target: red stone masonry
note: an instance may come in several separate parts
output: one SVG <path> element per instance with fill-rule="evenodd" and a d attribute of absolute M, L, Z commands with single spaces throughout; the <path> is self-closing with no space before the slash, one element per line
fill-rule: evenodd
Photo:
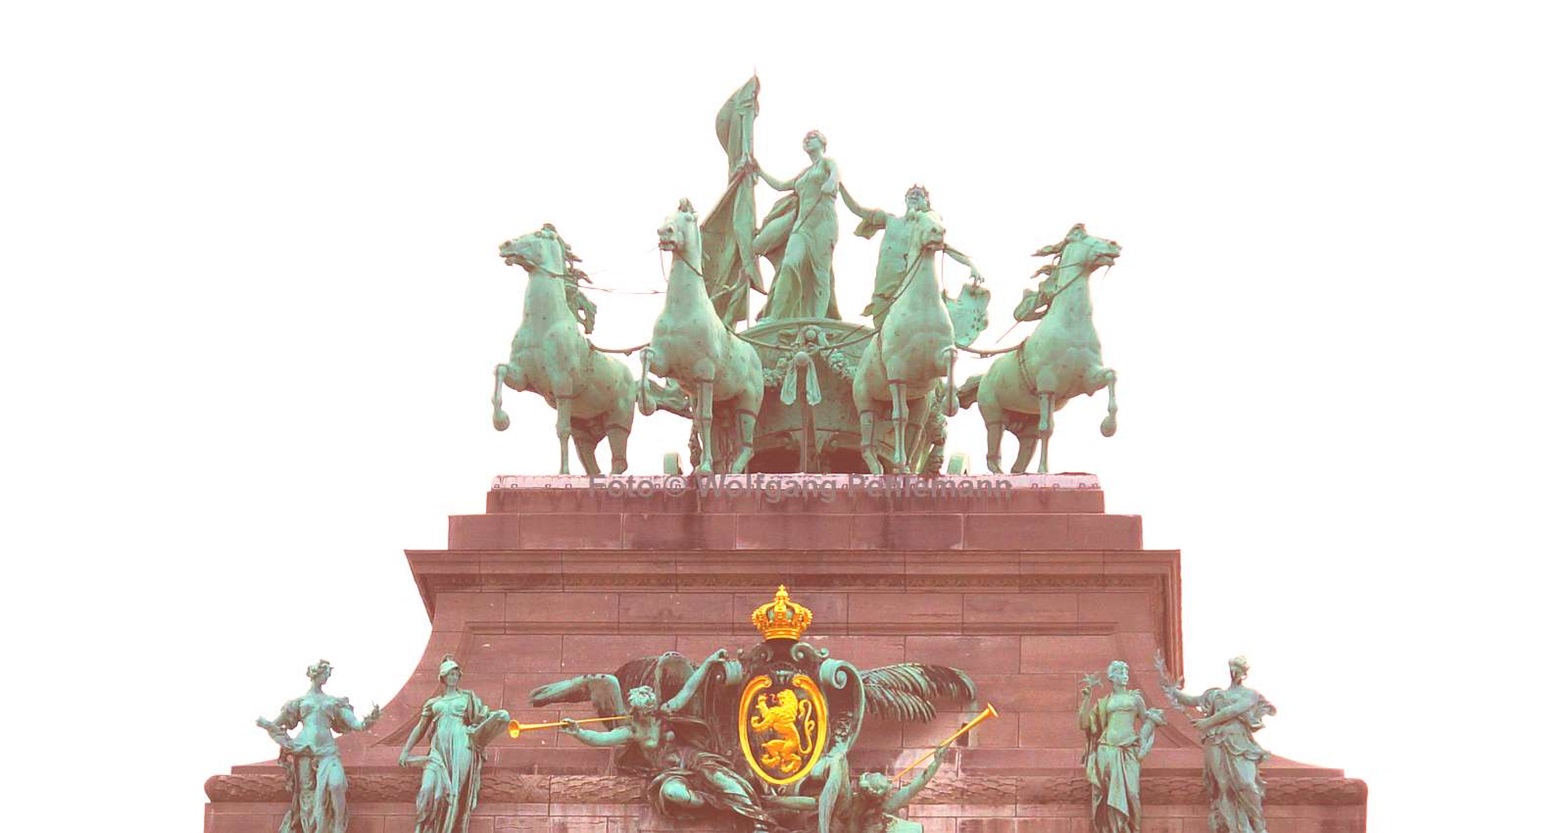
<path fill-rule="evenodd" d="M 528 723 L 589 714 L 585 707 L 530 709 L 526 693 L 541 684 L 581 673 L 613 670 L 626 660 L 674 649 L 696 659 L 720 647 L 736 650 L 760 641 L 748 618 L 782 584 L 815 615 L 804 640 L 865 668 L 911 660 L 965 668 L 1001 714 L 966 736 L 963 750 L 909 813 L 931 833 L 1087 832 L 1089 806 L 1075 715 L 1079 678 L 1118 658 L 1130 662 L 1134 687 L 1155 691 L 1154 653 L 1162 650 L 1174 672 L 1182 671 L 1180 553 L 1143 549 L 1141 517 L 1106 514 L 1097 478 L 1086 475 L 948 477 L 957 489 L 926 481 L 852 482 L 848 476 L 769 475 L 738 481 L 747 488 L 702 491 L 683 478 L 498 477 L 483 514 L 451 517 L 448 549 L 406 553 L 433 627 L 424 656 L 375 729 L 342 737 L 354 833 L 410 831 L 417 772 L 396 769 L 395 760 L 423 702 L 436 687 L 434 668 L 443 653 L 455 653 L 465 668 L 464 686 Z M 553 732 L 497 740 L 487 752 L 486 783 L 471 832 L 632 833 L 674 829 L 649 813 L 638 783 L 606 776 L 610 755 Z M 1272 833 L 1365 831 L 1365 785 L 1336 770 L 1307 767 L 1275 756 L 1265 766 Z M 1207 832 L 1207 809 L 1201 786 L 1201 747 L 1185 721 L 1172 720 L 1144 765 L 1146 831 Z M 207 833 L 275 830 L 285 807 L 280 770 L 271 762 L 240 767 L 208 781 Z M 902 765 L 951 732 L 966 716 L 952 712 L 927 725 L 868 721 L 851 757 L 857 769 Z"/>

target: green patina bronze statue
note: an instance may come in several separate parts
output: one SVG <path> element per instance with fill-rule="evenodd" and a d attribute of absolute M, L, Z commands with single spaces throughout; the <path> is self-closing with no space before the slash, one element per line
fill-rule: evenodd
<path fill-rule="evenodd" d="M 883 468 L 873 446 L 879 403 L 889 403 L 894 445 L 891 463 L 896 473 L 909 473 L 908 426 L 923 424 L 929 396 L 940 379 L 946 378 L 942 407 L 945 417 L 958 411 L 954 370 L 957 356 L 953 325 L 943 298 L 934 267 L 935 253 L 943 247 L 944 229 L 935 211 L 917 211 L 905 220 L 910 250 L 884 323 L 863 354 L 854 379 L 853 398 L 861 424 L 861 446 L 863 458 L 871 474 L 882 474 Z M 919 413 L 911 413 L 911 402 L 919 402 Z"/>
<path fill-rule="evenodd" d="M 824 155 L 828 141 L 820 131 L 813 130 L 806 134 L 801 145 L 812 163 L 791 180 L 780 180 L 764 172 L 753 159 L 749 167 L 774 190 L 790 192 L 773 206 L 753 242 L 753 250 L 774 262 L 776 272 L 768 300 L 759 316 L 759 321 L 793 318 L 840 318 L 835 293 L 832 258 L 838 237 L 837 198 L 840 189 L 837 163 Z"/>
<path fill-rule="evenodd" d="M 1046 473 L 1049 440 L 1054 430 L 1054 413 L 1074 397 L 1109 388 L 1108 414 L 1100 426 L 1103 436 L 1112 436 L 1116 431 L 1115 371 L 1102 366 L 1100 341 L 1093 324 L 1088 278 L 1096 269 L 1112 265 L 1121 252 L 1118 243 L 1090 236 L 1079 223 L 1058 243 L 1041 248 L 1035 256 L 1057 256 L 1057 261 L 1037 271 L 1046 277 L 1014 315 L 1019 321 L 1040 321 L 1034 332 L 1018 347 L 999 357 L 987 370 L 979 382 L 977 401 L 987 429 L 987 466 L 992 473 L 1001 473 L 1000 441 L 1004 429 L 1014 429 L 1020 448 L 1012 473 L 1025 473 L 1037 445 L 1040 450 L 1039 473 Z M 1028 416 L 1038 417 L 1030 428 Z"/>
<path fill-rule="evenodd" d="M 912 219 L 918 214 L 932 211 L 928 191 L 923 185 L 915 184 L 905 194 L 906 211 L 901 217 L 879 209 L 863 207 L 854 200 L 848 190 L 841 187 L 840 192 L 846 206 L 862 221 L 853 233 L 869 240 L 879 231 L 884 232 L 877 263 L 873 297 L 861 314 L 872 318 L 874 328 L 882 328 L 890 308 L 903 286 L 913 260 L 920 256 L 920 247 L 913 236 L 916 230 Z M 944 244 L 943 250 L 949 257 L 970 269 L 971 280 L 976 283 L 982 282 L 983 278 L 966 255 Z"/>
<path fill-rule="evenodd" d="M 483 748 L 509 724 L 509 713 L 503 710 L 490 711 L 472 691 L 460 688 L 461 667 L 452 655 L 446 655 L 437 669 L 439 682 L 437 693 L 424 703 L 418 720 L 398 758 L 399 766 L 423 765 L 421 781 L 415 802 L 414 833 L 467 833 L 472 812 L 478 801 L 481 785 Z M 428 755 L 410 756 L 413 748 L 429 735 Z"/>
<path fill-rule="evenodd" d="M 1254 732 L 1263 728 L 1263 717 L 1276 714 L 1276 708 L 1257 692 L 1243 685 L 1249 669 L 1246 658 L 1237 656 L 1229 661 L 1230 685 L 1227 689 L 1211 688 L 1200 695 L 1188 695 L 1180 690 L 1181 682 L 1169 680 L 1162 661 L 1158 663 L 1162 687 L 1174 708 L 1194 707 L 1199 716 L 1189 718 L 1202 736 L 1204 747 L 1203 777 L 1210 803 L 1209 827 L 1215 833 L 1266 833 L 1263 805 L 1265 786 L 1258 767 L 1270 755 L 1254 740 Z"/>
<path fill-rule="evenodd" d="M 611 473 L 620 474 L 627 469 L 626 446 L 633 418 L 635 387 L 629 368 L 592 348 L 579 327 L 592 324 L 592 309 L 569 304 L 567 285 L 578 288 L 569 265 L 575 258 L 554 229 L 548 224 L 539 231 L 502 243 L 499 253 L 508 265 L 520 265 L 529 273 L 522 323 L 512 341 L 510 361 L 495 367 L 495 384 L 492 399 L 494 428 L 505 431 L 511 421 L 501 407 L 503 384 L 513 390 L 537 392 L 557 411 L 556 431 L 560 448 L 559 474 L 570 474 L 568 440 L 573 438 L 582 465 L 590 476 L 601 473 L 594 455 L 599 442 L 607 435 L 611 446 Z"/>
<path fill-rule="evenodd" d="M 1116 432 L 1115 372 L 1101 365 L 1100 344 L 1090 316 L 1089 275 L 1115 261 L 1121 249 L 1075 226 L 1063 240 L 1036 252 L 1055 259 L 1035 274 L 1044 278 L 1014 313 L 1018 321 L 1039 322 L 1035 332 L 1014 350 L 970 352 L 1001 357 L 960 388 L 953 376 L 959 350 L 968 350 L 987 326 L 990 295 L 969 256 L 945 246 L 945 230 L 922 185 L 909 188 L 902 215 L 860 205 L 844 188 L 822 132 L 813 130 L 801 142 L 810 164 L 791 179 L 779 179 L 761 168 L 753 153 L 760 84 L 754 76 L 733 93 L 718 113 L 715 132 L 728 161 L 725 191 L 710 214 L 699 222 L 688 201 L 665 224 L 659 245 L 674 255 L 668 296 L 642 357 L 642 383 L 586 339 L 598 311 L 583 293 L 589 280 L 553 227 L 502 244 L 502 258 L 530 274 L 524 316 L 507 363 L 495 367 L 492 421 L 499 431 L 510 425 L 501 405 L 502 386 L 539 393 L 556 409 L 561 474 L 569 473 L 568 437 L 588 474 L 599 474 L 594 449 L 609 438 L 612 473 L 624 473 L 633 404 L 646 415 L 661 408 L 691 417 L 695 472 L 940 472 L 947 419 L 977 401 L 987 429 L 987 468 L 999 475 L 1001 435 L 1011 431 L 1020 443 L 1012 473 L 1024 473 L 1039 447 L 1039 472 L 1046 473 L 1055 413 L 1074 397 L 1110 390 L 1102 434 Z M 838 197 L 861 221 L 856 234 L 869 239 L 882 232 L 868 327 L 841 320 L 836 297 L 833 257 L 838 237 Z M 946 297 L 934 264 L 939 251 L 971 270 L 955 297 Z M 784 194 L 758 223 L 754 189 L 759 180 Z M 752 290 L 768 296 L 754 326 L 737 332 L 748 315 Z M 772 285 L 764 292 L 761 258 L 773 265 Z M 661 388 L 648 374 L 666 377 L 672 388 Z"/>
<path fill-rule="evenodd" d="M 592 701 L 603 717 L 625 715 L 625 722 L 610 730 L 583 729 L 576 720 L 563 720 L 562 731 L 590 746 L 617 748 L 617 770 L 649 778 L 648 799 L 660 814 L 675 818 L 690 817 L 709 809 L 739 817 L 761 832 L 769 830 L 770 818 L 761 806 L 758 791 L 717 751 L 719 747 L 702 717 L 702 707 L 693 700 L 712 672 L 726 661 L 726 652 L 720 648 L 696 667 L 676 652 L 626 666 L 616 674 L 589 674 L 537 688 L 530 695 L 531 704 L 539 706 L 562 702 Z M 631 688 L 622 700 L 621 676 L 646 682 Z M 673 695 L 661 698 L 659 691 L 675 688 Z"/>
<path fill-rule="evenodd" d="M 677 210 L 658 228 L 659 247 L 673 255 L 665 306 L 656 320 L 650 344 L 641 352 L 645 392 L 648 372 L 674 380 L 690 395 L 694 431 L 701 441 L 701 456 L 695 471 L 699 473 L 712 473 L 714 463 L 715 408 L 720 406 L 728 418 L 720 429 L 728 439 L 729 473 L 744 473 L 753 454 L 753 437 L 764 389 L 763 371 L 756 348 L 729 330 L 717 312 L 693 259 L 701 258 L 703 250 L 696 214 L 689 200 L 682 200 Z M 653 413 L 654 403 L 643 393 L 638 404 L 644 415 Z"/>
<path fill-rule="evenodd" d="M 862 671 L 799 639 L 813 616 L 781 587 L 774 600 L 753 612 L 752 620 L 765 640 L 732 658 L 721 648 L 697 665 L 675 652 L 628 661 L 613 674 L 588 674 L 542 686 L 529 695 L 534 707 L 585 701 L 594 705 L 598 718 L 514 726 L 517 731 L 557 726 L 587 745 L 614 748 L 617 772 L 648 778 L 647 799 L 661 815 L 678 819 L 727 817 L 754 831 L 800 830 L 803 815 L 817 812 L 820 831 L 876 832 L 932 778 L 940 764 L 942 753 L 906 787 L 895 790 L 882 773 L 868 773 L 852 784 L 847 759 L 866 716 L 905 721 L 931 721 L 941 702 L 975 703 L 975 684 L 964 672 L 945 666 L 905 663 Z M 625 721 L 610 730 L 587 729 L 579 724 L 591 721 Z M 962 733 L 995 711 L 989 708 Z"/>
<path fill-rule="evenodd" d="M 1094 675 L 1085 676 L 1078 712 L 1078 726 L 1085 733 L 1086 745 L 1084 761 L 1091 792 L 1094 833 L 1139 833 L 1142 820 L 1139 784 L 1142 760 L 1153 746 L 1155 727 L 1165 723 L 1161 710 L 1148 708 L 1140 691 L 1128 689 L 1129 669 L 1127 663 L 1118 660 L 1110 663 L 1107 673 L 1112 692 L 1095 700 L 1092 690 L 1100 683 Z"/>
<path fill-rule="evenodd" d="M 311 682 L 309 690 L 303 695 L 285 703 L 275 719 L 257 718 L 256 725 L 266 730 L 280 748 L 279 762 L 285 769 L 291 801 L 279 829 L 281 833 L 345 833 L 348 827 L 347 781 L 339 756 L 334 734 L 367 729 L 380 718 L 380 707 L 375 705 L 363 721 L 357 719 L 348 699 L 326 694 L 322 689 L 333 671 L 330 663 L 323 659 L 308 667 L 307 675 Z M 287 732 L 297 726 L 301 727 L 297 735 L 291 738 Z"/>
<path fill-rule="evenodd" d="M 897 816 L 934 777 L 946 758 L 951 746 L 944 744 L 936 749 L 929 762 L 908 784 L 896 788 L 894 779 L 879 771 L 862 772 L 857 778 L 850 776 L 847 760 L 839 756 L 830 763 L 821 793 L 815 796 L 765 796 L 766 803 L 784 810 L 812 814 L 817 817 L 817 833 L 922 833 L 924 825 Z"/>
<path fill-rule="evenodd" d="M 753 129 L 759 106 L 760 81 L 754 76 L 735 92 L 721 109 L 716 119 L 716 134 L 728 157 L 730 176 L 726 190 L 701 226 L 703 245 L 702 272 L 717 315 L 730 329 L 749 319 L 749 291 L 765 292 L 753 246 L 757 231 L 755 191 L 757 173 L 750 164 L 753 152 Z"/>

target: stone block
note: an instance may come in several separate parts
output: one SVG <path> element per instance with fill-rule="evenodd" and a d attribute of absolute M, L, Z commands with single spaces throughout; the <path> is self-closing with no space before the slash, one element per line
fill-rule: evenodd
<path fill-rule="evenodd" d="M 910 661 L 947 665 L 963 669 L 971 674 L 997 674 L 1016 673 L 1019 669 L 1021 636 L 908 636 L 905 643 L 906 655 Z"/>
<path fill-rule="evenodd" d="M 521 525 L 521 515 L 486 514 L 482 515 L 455 515 L 449 517 L 448 549 L 456 551 L 463 550 L 509 550 L 518 548 Z"/>
<path fill-rule="evenodd" d="M 675 641 L 669 634 L 647 633 L 622 633 L 613 635 L 568 635 L 561 637 L 560 677 L 589 673 L 610 673 L 626 662 L 643 657 L 659 655 L 676 648 Z"/>
<path fill-rule="evenodd" d="M 962 548 L 964 537 L 963 516 L 958 514 L 900 514 L 878 513 L 854 515 L 853 527 L 848 546 L 854 549 L 886 550 L 900 552 L 911 550 L 956 550 Z"/>
<path fill-rule="evenodd" d="M 661 628 L 672 625 L 696 625 L 709 626 L 715 629 L 728 629 L 736 621 L 732 595 L 720 593 L 665 592 L 661 593 L 622 593 L 619 597 L 618 617 L 622 632 L 643 633 L 658 633 Z"/>
<path fill-rule="evenodd" d="M 962 615 L 965 624 L 1007 624 L 1068 623 L 1079 621 L 1079 596 L 1070 592 L 1049 592 L 1045 593 L 969 593 L 964 595 Z"/>
<path fill-rule="evenodd" d="M 1102 672 L 1111 660 L 1122 658 L 1116 655 L 1118 645 L 1115 637 L 1110 635 L 1065 635 L 1061 636 L 1021 636 L 1021 671 L 1039 674 L 1072 672 L 1081 673 L 1092 671 Z"/>
<path fill-rule="evenodd" d="M 448 593 L 436 593 L 432 626 L 434 630 L 459 630 L 471 623 L 502 623 L 505 618 L 505 593 L 464 592 Z"/>
<path fill-rule="evenodd" d="M 734 548 L 737 531 L 737 516 L 732 514 L 682 513 L 678 514 L 627 514 L 622 517 L 623 547 L 630 550 L 655 550 L 676 551 L 699 550 L 730 550 Z"/>
<path fill-rule="evenodd" d="M 964 548 L 970 550 L 1002 550 L 1007 551 L 1030 550 L 1068 550 L 1076 548 L 1069 545 L 1069 526 L 1072 515 L 1031 514 L 1027 515 L 993 514 L 971 514 L 964 517 Z"/>
<path fill-rule="evenodd" d="M 592 623 L 604 625 L 612 630 L 619 613 L 619 596 L 614 593 L 561 591 L 507 593 L 506 599 L 506 619 L 508 623 L 570 623 L 577 624 Z"/>
<path fill-rule="evenodd" d="M 735 531 L 735 548 L 742 550 L 829 550 L 846 548 L 854 535 L 854 517 L 847 514 L 830 514 L 812 515 L 808 523 L 798 516 L 768 514 L 743 516 Z"/>
<path fill-rule="evenodd" d="M 907 593 L 859 593 L 848 596 L 848 626 L 851 631 L 865 633 L 960 633 L 963 620 L 964 596 L 959 593 L 926 592 L 917 594 Z"/>

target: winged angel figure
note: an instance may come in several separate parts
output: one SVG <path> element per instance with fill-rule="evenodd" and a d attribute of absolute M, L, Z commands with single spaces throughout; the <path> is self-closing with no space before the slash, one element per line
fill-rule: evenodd
<path fill-rule="evenodd" d="M 942 754 L 908 786 L 896 791 L 883 773 L 866 773 L 853 785 L 847 758 L 865 716 L 902 721 L 930 722 L 942 702 L 975 703 L 975 684 L 963 671 L 945 666 L 905 663 L 861 671 L 843 660 L 828 659 L 827 651 L 799 642 L 787 645 L 761 644 L 732 660 L 723 648 L 696 664 L 676 652 L 631 660 L 612 674 L 587 674 L 539 687 L 529 695 L 534 707 L 590 701 L 600 718 L 623 717 L 625 721 L 608 730 L 589 729 L 566 719 L 561 730 L 590 746 L 614 748 L 617 772 L 648 777 L 648 799 L 660 814 L 678 818 L 699 815 L 708 810 L 726 813 L 760 831 L 792 829 L 775 815 L 817 812 L 820 831 L 870 831 L 909 800 L 936 773 Z M 827 694 L 829 718 L 825 748 L 804 778 L 783 789 L 760 784 L 743 761 L 738 686 L 753 675 L 805 674 L 821 681 Z"/>

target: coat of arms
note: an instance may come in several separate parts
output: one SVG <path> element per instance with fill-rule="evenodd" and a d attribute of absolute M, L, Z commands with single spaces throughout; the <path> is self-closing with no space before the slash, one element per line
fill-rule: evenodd
<path fill-rule="evenodd" d="M 740 742 L 747 760 L 754 772 L 766 782 L 777 785 L 788 785 L 806 776 L 822 753 L 827 737 L 827 706 L 824 696 L 812 679 L 801 673 L 772 675 L 760 675 L 751 679 L 743 690 L 740 700 Z"/>

